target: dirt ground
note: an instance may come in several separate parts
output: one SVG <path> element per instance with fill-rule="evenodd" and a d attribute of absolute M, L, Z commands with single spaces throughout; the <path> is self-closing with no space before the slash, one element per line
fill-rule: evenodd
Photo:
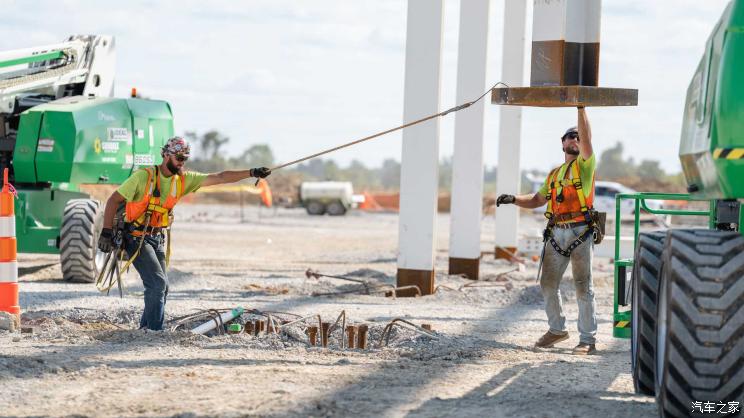
<path fill-rule="evenodd" d="M 57 256 L 18 255 L 24 325 L 33 327 L 32 335 L 0 331 L 0 416 L 341 416 L 636 417 L 657 415 L 653 399 L 634 395 L 630 373 L 629 341 L 612 338 L 612 266 L 607 259 L 595 259 L 594 272 L 599 328 L 597 355 L 581 357 L 569 354 L 578 341 L 575 297 L 569 275 L 562 285 L 571 338 L 550 350 L 534 350 L 532 344 L 547 328 L 540 290 L 535 282 L 536 262 L 528 261 L 522 271 L 505 261 L 484 257 L 480 267 L 485 286 L 460 287 L 473 282 L 447 274 L 448 215 L 439 215 L 436 265 L 438 285 L 446 285 L 434 295 L 420 298 L 386 298 L 383 294 L 319 296 L 311 294 L 355 289 L 356 284 L 334 279 L 306 279 L 304 272 L 308 267 L 326 274 L 363 278 L 373 283 L 395 283 L 398 215 L 354 212 L 344 217 L 309 217 L 301 210 L 247 209 L 241 224 L 238 206 L 179 205 L 175 231 L 166 318 L 171 319 L 200 309 L 237 307 L 302 315 L 320 314 L 324 321 L 334 321 L 343 309 L 349 323 L 370 325 L 369 350 L 340 349 L 337 334 L 332 334 L 330 348 L 308 347 L 299 327 L 294 335 L 245 335 L 199 336 L 184 331 L 154 332 L 136 330 L 143 303 L 141 282 L 133 271 L 126 276 L 124 296 L 100 294 L 92 284 L 62 282 Z M 377 347 L 383 326 L 398 316 L 417 324 L 432 323 L 436 339 L 396 327 L 388 346 Z M 483 250 L 489 249 L 494 227 L 490 217 L 483 220 Z M 539 228 L 539 218 L 524 216 L 522 228 Z M 274 314 L 281 319 L 291 319 L 292 315 Z"/>

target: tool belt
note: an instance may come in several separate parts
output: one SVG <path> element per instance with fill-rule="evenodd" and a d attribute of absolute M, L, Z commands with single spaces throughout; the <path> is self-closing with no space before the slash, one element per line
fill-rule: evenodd
<path fill-rule="evenodd" d="M 564 218 L 572 219 L 576 217 L 575 213 L 560 214 L 564 216 L 556 216 L 549 219 L 548 224 L 543 233 L 543 242 L 549 242 L 556 252 L 566 257 L 570 257 L 572 251 L 591 237 L 594 244 L 598 244 L 603 240 L 605 233 L 605 229 L 606 213 L 591 209 L 587 212 L 589 220 L 585 221 L 557 223 L 556 218 Z M 561 248 L 555 239 L 552 232 L 553 228 L 565 229 L 578 227 L 585 226 L 585 229 L 580 233 L 579 237 L 575 240 L 565 249 Z"/>
<path fill-rule="evenodd" d="M 138 226 L 131 223 L 126 223 L 124 227 L 125 231 L 132 236 L 139 237 L 144 235 L 151 236 L 159 235 L 165 232 L 166 229 L 158 227 L 157 228 L 147 227 L 143 225 L 142 226 Z"/>

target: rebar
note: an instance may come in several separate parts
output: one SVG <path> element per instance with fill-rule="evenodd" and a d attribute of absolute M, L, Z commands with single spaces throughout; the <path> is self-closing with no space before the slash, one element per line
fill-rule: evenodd
<path fill-rule="evenodd" d="M 343 309 L 329 330 L 329 335 L 331 335 L 338 325 L 339 321 L 341 321 L 341 328 L 340 326 L 341 331 L 340 342 L 339 346 L 344 349 L 344 338 L 346 318 L 346 313 Z"/>
<path fill-rule="evenodd" d="M 386 347 L 389 343 L 390 334 L 393 326 L 401 326 L 401 323 L 411 326 L 413 331 L 418 332 L 418 333 L 436 340 L 440 338 L 431 331 L 427 330 L 422 327 L 412 323 L 404 319 L 400 318 L 394 318 L 391 322 L 387 324 L 382 333 L 379 340 L 378 344 L 378 348 L 381 348 L 383 345 L 383 340 Z"/>

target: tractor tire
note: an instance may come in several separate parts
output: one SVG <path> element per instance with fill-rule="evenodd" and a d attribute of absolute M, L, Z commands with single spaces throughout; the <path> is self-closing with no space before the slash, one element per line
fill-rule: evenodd
<path fill-rule="evenodd" d="M 634 262 L 631 279 L 632 287 L 631 355 L 633 381 L 636 393 L 650 396 L 654 396 L 655 370 L 656 322 L 658 281 L 662 268 L 662 255 L 667 231 L 655 231 L 640 234 L 634 257 Z"/>
<path fill-rule="evenodd" d="M 98 236 L 102 227 L 103 214 L 98 201 L 87 199 L 71 199 L 65 206 L 60 236 L 60 254 L 63 277 L 64 281 L 92 283 L 96 281 L 103 258 L 97 247 Z"/>
<path fill-rule="evenodd" d="M 340 202 L 331 202 L 327 207 L 326 212 L 331 216 L 340 216 L 345 215 L 346 211 L 347 211 L 345 206 Z"/>
<path fill-rule="evenodd" d="M 689 416 L 694 409 L 692 402 L 725 402 L 740 402 L 744 393 L 744 239 L 739 232 L 707 230 L 673 230 L 667 236 L 664 254 L 664 266 L 661 278 L 658 305 L 656 362 L 656 397 L 660 416 Z"/>
<path fill-rule="evenodd" d="M 306 206 L 306 210 L 309 215 L 323 215 L 326 211 L 326 207 L 323 203 L 316 201 L 309 201 Z"/>

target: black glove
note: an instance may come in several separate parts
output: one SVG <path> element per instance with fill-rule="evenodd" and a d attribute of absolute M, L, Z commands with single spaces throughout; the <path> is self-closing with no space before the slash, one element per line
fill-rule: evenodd
<path fill-rule="evenodd" d="M 105 253 L 110 253 L 113 249 L 113 232 L 111 228 L 103 228 L 99 237 L 98 246 L 99 250 Z"/>
<path fill-rule="evenodd" d="M 259 178 L 264 178 L 268 177 L 271 173 L 270 169 L 266 167 L 258 167 L 260 168 L 255 168 L 251 169 L 251 173 L 252 177 Z"/>
<path fill-rule="evenodd" d="M 503 194 L 498 197 L 496 201 L 496 205 L 497 207 L 501 205 L 502 204 L 511 204 L 515 203 L 515 196 L 513 195 Z"/>

